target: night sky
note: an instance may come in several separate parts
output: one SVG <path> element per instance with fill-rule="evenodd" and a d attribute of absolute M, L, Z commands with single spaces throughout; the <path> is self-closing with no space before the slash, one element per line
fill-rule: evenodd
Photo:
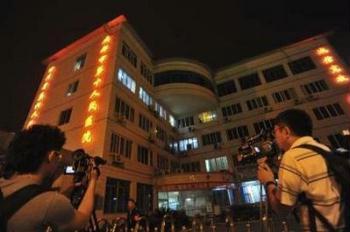
<path fill-rule="evenodd" d="M 2 53 L 0 57 L 1 79 L 0 89 L 1 99 L 0 130 L 16 131 L 21 129 L 45 69 L 41 62 L 50 55 L 106 22 L 121 14 L 125 15 L 130 23 L 153 53 L 155 59 L 171 57 L 182 57 L 196 59 L 210 66 L 213 70 L 268 51 L 306 38 L 321 33 L 331 31 L 335 32 L 331 38 L 332 42 L 339 48 L 346 61 L 350 63 L 350 8 L 348 0 L 321 1 L 317 0 L 290 1 L 276 0 L 219 0 L 215 1 L 183 0 L 156 0 L 101 0 L 97 1 L 69 0 L 20 0 L 14 1 L 2 0 L 0 6 L 0 48 Z"/>

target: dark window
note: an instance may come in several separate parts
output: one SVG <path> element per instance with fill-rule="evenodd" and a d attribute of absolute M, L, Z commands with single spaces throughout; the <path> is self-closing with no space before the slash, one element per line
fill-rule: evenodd
<path fill-rule="evenodd" d="M 273 120 L 269 119 L 271 120 L 264 120 L 257 122 L 253 124 L 256 134 L 260 133 L 262 129 L 263 130 L 269 130 L 273 128 Z"/>
<path fill-rule="evenodd" d="M 76 93 L 79 83 L 79 81 L 75 81 L 75 82 L 69 84 L 66 94 L 68 96 L 72 95 L 75 91 Z"/>
<path fill-rule="evenodd" d="M 290 100 L 296 98 L 296 94 L 294 89 L 292 88 L 290 88 L 288 89 L 276 92 L 273 93 L 272 96 L 276 104 L 277 103 L 278 103 Z"/>
<path fill-rule="evenodd" d="M 286 77 L 288 76 L 283 66 L 284 65 L 280 65 L 264 70 L 263 69 L 263 74 L 265 78 L 266 82 L 270 82 L 285 78 Z"/>
<path fill-rule="evenodd" d="M 108 213 L 127 212 L 127 204 L 129 196 L 130 184 L 130 182 L 109 177 L 107 177 L 105 193 L 104 204 L 104 213 Z"/>
<path fill-rule="evenodd" d="M 145 147 L 138 145 L 138 149 L 137 158 L 138 162 L 142 163 L 146 165 L 150 164 L 149 163 L 149 150 Z"/>
<path fill-rule="evenodd" d="M 304 57 L 302 58 L 288 63 L 288 65 L 290 69 L 294 75 L 308 71 L 316 68 L 315 64 L 314 63 L 310 57 Z"/>
<path fill-rule="evenodd" d="M 321 92 L 324 91 L 329 90 L 329 88 L 325 80 L 320 80 L 313 82 L 303 85 L 301 85 L 301 88 L 304 94 L 305 95 L 309 95 L 315 93 Z"/>
<path fill-rule="evenodd" d="M 230 81 L 225 82 L 217 85 L 218 94 L 220 97 L 233 93 L 237 91 L 236 86 L 234 80 L 230 80 Z"/>
<path fill-rule="evenodd" d="M 222 141 L 221 138 L 221 133 L 219 132 L 214 132 L 212 133 L 207 134 L 203 135 L 202 134 L 202 139 L 203 145 L 214 144 L 220 143 Z"/>
<path fill-rule="evenodd" d="M 340 105 L 337 103 L 333 103 L 335 104 L 332 104 L 315 108 L 313 108 L 313 112 L 318 120 L 321 120 L 326 118 L 335 117 L 342 115 L 344 115 L 344 112 Z"/>
<path fill-rule="evenodd" d="M 126 103 L 118 97 L 116 97 L 115 110 L 115 111 L 118 115 L 118 117 L 124 117 L 129 120 L 133 122 L 134 120 L 134 108 L 133 108 Z"/>
<path fill-rule="evenodd" d="M 181 167 L 184 172 L 200 172 L 200 162 L 189 162 L 191 163 L 187 163 L 181 164 Z"/>
<path fill-rule="evenodd" d="M 81 70 L 84 66 L 86 58 L 86 54 L 82 54 L 84 55 L 79 56 L 76 60 L 74 67 L 74 71 Z"/>
<path fill-rule="evenodd" d="M 266 96 L 262 96 L 246 101 L 247 106 L 249 110 L 253 110 L 259 108 L 264 107 L 269 105 L 268 101 Z"/>
<path fill-rule="evenodd" d="M 147 132 L 148 132 L 152 129 L 152 125 L 153 126 L 151 121 L 141 114 L 139 114 L 139 127 Z"/>
<path fill-rule="evenodd" d="M 115 157 L 115 155 L 119 154 L 124 156 L 130 159 L 132 150 L 132 141 L 121 136 L 117 134 L 113 133 L 111 135 L 110 149 L 110 153 L 112 153 L 114 159 Z"/>
<path fill-rule="evenodd" d="M 261 84 L 261 82 L 257 73 L 256 73 L 241 77 L 238 79 L 242 90 L 243 90 L 247 89 L 252 88 Z"/>
<path fill-rule="evenodd" d="M 62 125 L 68 123 L 70 120 L 71 115 L 72 111 L 72 108 L 65 110 L 60 113 L 58 125 Z"/>
<path fill-rule="evenodd" d="M 155 74 L 154 79 L 154 86 L 158 86 L 166 84 L 177 83 L 189 83 L 199 85 L 204 87 L 212 91 L 214 91 L 213 87 L 212 82 L 205 77 L 197 73 L 196 73 L 189 71 L 181 71 L 175 70 L 173 71 L 169 71 L 158 73 Z"/>
<path fill-rule="evenodd" d="M 164 129 L 163 129 L 159 126 L 156 127 L 157 132 L 156 133 L 156 137 L 160 140 L 166 142 L 167 136 L 167 135 Z"/>
<path fill-rule="evenodd" d="M 240 103 L 235 103 L 237 104 L 233 104 L 228 106 L 222 107 L 222 112 L 224 117 L 234 115 L 242 112 L 242 109 Z"/>
<path fill-rule="evenodd" d="M 194 121 L 193 116 L 188 116 L 190 117 L 183 118 L 178 120 L 177 127 L 179 128 L 188 127 L 194 125 Z"/>
<path fill-rule="evenodd" d="M 140 67 L 140 71 L 141 75 L 147 80 L 148 84 L 149 82 L 152 86 L 153 84 L 153 75 L 150 69 L 142 62 L 141 63 Z"/>
<path fill-rule="evenodd" d="M 231 140 L 241 138 L 248 136 L 249 136 L 249 134 L 247 126 L 240 126 L 238 127 L 237 127 L 226 130 L 226 132 L 228 140 Z"/>
<path fill-rule="evenodd" d="M 153 189 L 152 185 L 137 183 L 137 206 L 143 215 L 145 215 L 150 212 L 152 211 L 153 207 L 152 208 L 153 198 Z"/>
<path fill-rule="evenodd" d="M 122 44 L 122 55 L 135 67 L 137 67 L 137 57 L 135 52 L 123 41 Z"/>

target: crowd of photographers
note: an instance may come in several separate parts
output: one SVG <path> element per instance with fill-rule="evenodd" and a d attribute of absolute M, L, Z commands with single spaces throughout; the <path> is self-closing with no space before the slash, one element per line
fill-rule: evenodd
<path fill-rule="evenodd" d="M 71 199 L 52 188 L 52 184 L 63 172 L 63 165 L 61 151 L 66 139 L 64 134 L 59 128 L 47 125 L 34 125 L 28 129 L 24 129 L 16 135 L 10 144 L 6 153 L 5 165 L 0 182 L 0 231 L 47 231 L 47 227 L 54 231 L 72 231 L 81 229 L 85 227 L 93 213 L 95 188 L 99 175 L 99 170 L 95 159 L 90 159 L 86 165 L 86 179 L 78 201 L 72 205 Z M 327 147 L 312 138 L 312 122 L 310 118 L 304 111 L 292 109 L 280 113 L 274 121 L 273 133 L 267 136 L 260 147 L 251 147 L 255 151 L 250 153 L 259 154 L 265 151 L 276 153 L 277 148 L 283 153 L 278 172 L 278 184 L 274 174 L 271 170 L 269 162 L 259 162 L 257 174 L 259 180 L 265 186 L 269 202 L 274 212 L 284 215 L 297 209 L 303 230 L 308 231 L 349 231 L 347 217 L 350 218 L 348 207 L 348 201 L 344 200 L 344 190 L 329 169 L 328 162 L 320 153 L 332 151 Z M 129 200 L 127 223 L 129 228 L 133 227 L 141 218 L 141 214 L 136 210 L 134 200 Z M 238 157 L 240 162 L 249 153 L 242 145 L 240 153 L 243 157 Z M 74 186 L 82 185 L 82 179 L 75 181 Z M 307 144 L 323 151 L 308 147 L 302 146 Z M 248 141 L 242 141 L 243 145 Z"/>

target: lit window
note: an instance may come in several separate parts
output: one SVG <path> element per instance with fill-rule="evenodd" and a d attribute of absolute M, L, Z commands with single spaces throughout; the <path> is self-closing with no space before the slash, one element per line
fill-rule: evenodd
<path fill-rule="evenodd" d="M 211 122 L 212 121 L 216 120 L 217 115 L 216 112 L 217 111 L 208 111 L 210 112 L 206 112 L 202 113 L 198 116 L 201 123 Z"/>
<path fill-rule="evenodd" d="M 195 137 L 191 138 L 189 138 L 181 140 L 178 143 L 179 147 L 179 151 L 185 151 L 194 149 L 198 148 L 198 139 Z"/>
<path fill-rule="evenodd" d="M 169 114 L 169 122 L 172 127 L 175 127 L 176 126 L 175 122 L 176 122 L 174 117 L 173 116 Z"/>
<path fill-rule="evenodd" d="M 145 104 L 149 106 L 150 105 L 152 105 L 153 100 L 151 96 L 141 87 L 140 86 L 139 93 L 139 97 Z"/>
<path fill-rule="evenodd" d="M 220 156 L 222 157 L 218 157 L 210 159 L 205 160 L 206 171 L 209 172 L 224 170 L 228 170 L 228 164 L 227 157 L 225 156 Z"/>
<path fill-rule="evenodd" d="M 75 91 L 76 92 L 78 87 L 79 81 L 75 81 L 74 83 L 69 84 L 66 94 L 68 96 L 72 95 Z"/>
<path fill-rule="evenodd" d="M 82 55 L 76 59 L 76 61 L 74 67 L 74 71 L 81 70 L 84 66 L 86 58 L 86 54 L 84 54 Z"/>
<path fill-rule="evenodd" d="M 165 110 L 161 105 L 156 102 L 155 105 L 155 110 L 158 114 L 158 115 L 166 120 L 166 114 L 167 114 Z"/>
<path fill-rule="evenodd" d="M 118 74 L 118 80 L 131 91 L 134 93 L 135 93 L 136 89 L 136 84 L 134 80 L 122 69 L 119 69 Z"/>

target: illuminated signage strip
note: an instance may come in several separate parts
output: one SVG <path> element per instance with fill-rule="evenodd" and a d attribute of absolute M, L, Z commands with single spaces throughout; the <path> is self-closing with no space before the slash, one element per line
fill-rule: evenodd
<path fill-rule="evenodd" d="M 99 109 L 99 101 L 98 101 L 101 96 L 101 87 L 104 80 L 104 75 L 106 68 L 106 61 L 108 58 L 108 52 L 110 49 L 112 37 L 108 35 L 102 40 L 99 52 L 99 57 L 97 62 L 97 66 L 94 77 L 93 86 L 93 90 L 89 97 L 89 102 L 87 110 L 87 115 L 85 119 L 84 124 L 83 134 L 81 140 L 83 144 L 91 143 L 93 140 L 93 135 L 92 128 L 94 125 L 96 118 L 96 114 Z"/>
<path fill-rule="evenodd" d="M 320 47 L 316 49 L 316 53 L 319 58 L 320 58 L 321 62 L 326 69 L 329 73 L 334 81 L 338 84 L 345 84 L 350 82 L 350 78 L 348 74 L 346 73 L 344 68 L 340 65 L 332 54 L 329 48 L 325 47 Z"/>
<path fill-rule="evenodd" d="M 47 97 L 47 93 L 50 85 L 50 83 L 52 80 L 56 71 L 56 70 L 55 66 L 53 66 L 49 68 L 47 73 L 44 79 L 44 82 L 41 87 L 39 91 L 39 93 L 34 105 L 34 111 L 31 113 L 29 121 L 27 124 L 26 128 L 28 128 L 35 124 L 36 124 L 37 121 L 40 115 L 41 110 L 44 104 L 45 98 Z"/>

